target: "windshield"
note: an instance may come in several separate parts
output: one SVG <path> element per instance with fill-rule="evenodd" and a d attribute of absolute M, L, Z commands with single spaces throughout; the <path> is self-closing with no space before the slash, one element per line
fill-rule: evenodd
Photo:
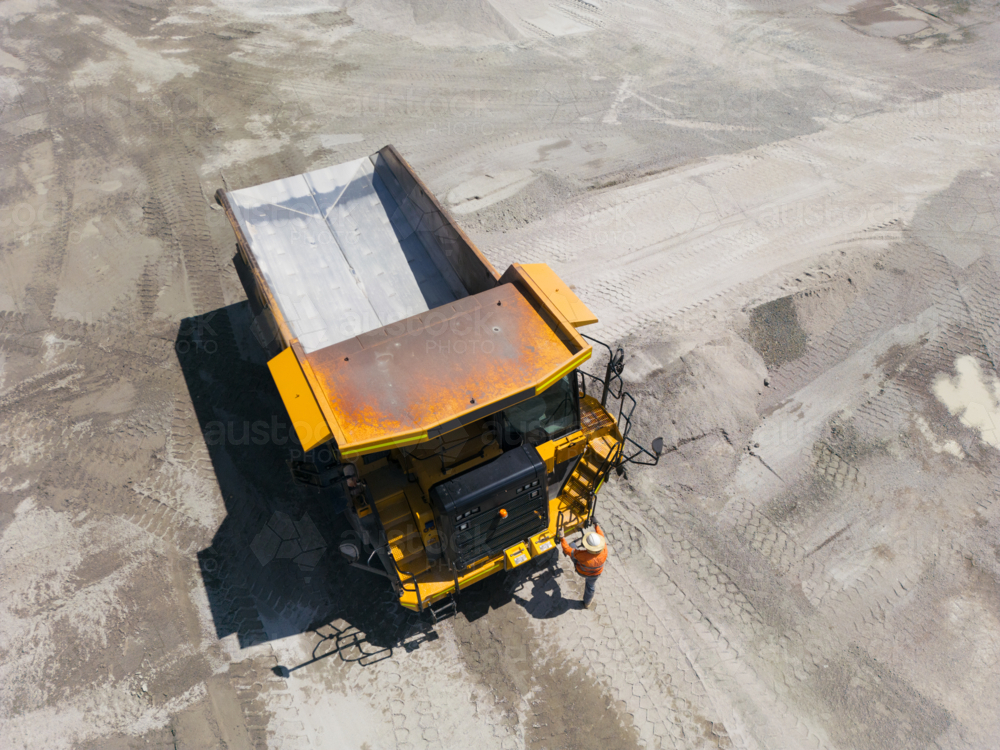
<path fill-rule="evenodd" d="M 576 371 L 573 371 L 542 393 L 504 411 L 504 416 L 510 429 L 521 435 L 529 443 L 536 446 L 540 444 L 562 436 L 576 429 L 579 422 L 577 398 Z"/>

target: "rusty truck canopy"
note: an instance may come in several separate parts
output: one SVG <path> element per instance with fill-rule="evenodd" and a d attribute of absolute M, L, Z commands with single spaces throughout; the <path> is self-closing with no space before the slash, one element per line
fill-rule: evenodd
<path fill-rule="evenodd" d="M 369 157 L 236 191 L 218 193 L 238 238 L 251 303 L 273 316 L 275 335 L 286 348 L 268 364 L 305 450 L 333 438 L 342 454 L 348 456 L 424 441 L 537 394 L 587 359 L 592 350 L 574 328 L 597 320 L 545 264 L 512 265 L 501 278 L 391 145 Z"/>

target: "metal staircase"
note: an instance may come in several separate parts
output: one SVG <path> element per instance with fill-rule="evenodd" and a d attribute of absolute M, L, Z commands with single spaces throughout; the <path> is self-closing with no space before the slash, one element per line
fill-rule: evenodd
<path fill-rule="evenodd" d="M 597 339 L 584 335 L 586 339 L 605 348 L 608 356 L 604 379 L 579 369 L 581 377 L 579 382 L 584 400 L 581 405 L 581 428 L 588 436 L 588 447 L 563 490 L 570 500 L 568 510 L 579 518 L 586 514 L 584 525 L 589 525 L 593 516 L 597 493 L 612 470 L 623 475 L 625 465 L 629 463 L 656 465 L 662 450 L 662 438 L 656 438 L 651 452 L 630 438 L 632 418 L 636 405 L 634 397 L 625 390 L 621 374 L 624 369 L 624 352 L 621 347 L 614 349 Z M 601 388 L 600 409 L 586 408 L 588 379 Z M 608 409 L 608 397 L 618 402 L 617 419 L 612 414 L 614 407 Z M 631 454 L 626 454 L 627 445 L 634 449 Z M 653 460 L 639 460 L 642 455 Z"/>

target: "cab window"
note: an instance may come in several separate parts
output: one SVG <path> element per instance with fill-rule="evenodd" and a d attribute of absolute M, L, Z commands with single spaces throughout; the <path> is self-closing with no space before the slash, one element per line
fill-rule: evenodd
<path fill-rule="evenodd" d="M 519 435 L 527 442 L 535 446 L 566 435 L 578 429 L 579 420 L 578 392 L 575 371 L 573 371 L 542 393 L 504 411 L 505 426 L 510 435 L 505 436 L 508 440 Z"/>

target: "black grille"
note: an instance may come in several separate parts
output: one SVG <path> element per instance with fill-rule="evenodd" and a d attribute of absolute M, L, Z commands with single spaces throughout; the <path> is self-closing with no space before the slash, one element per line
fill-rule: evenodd
<path fill-rule="evenodd" d="M 489 462 L 433 487 L 430 493 L 446 558 L 455 570 L 464 570 L 482 558 L 494 555 L 549 527 L 545 463 L 532 445 L 522 445 Z"/>

